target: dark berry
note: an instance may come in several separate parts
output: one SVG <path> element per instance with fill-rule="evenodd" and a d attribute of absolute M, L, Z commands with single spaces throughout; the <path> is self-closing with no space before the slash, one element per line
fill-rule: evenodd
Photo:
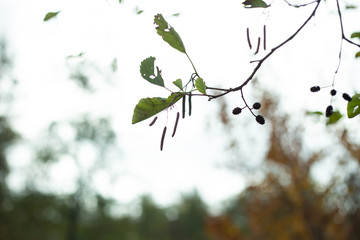
<path fill-rule="evenodd" d="M 256 116 L 256 121 L 260 124 L 262 125 L 265 124 L 265 120 L 263 116 L 259 115 Z"/>
<path fill-rule="evenodd" d="M 316 92 L 320 91 L 320 87 L 318 86 L 314 86 L 310 88 L 311 93 L 312 92 Z"/>
<path fill-rule="evenodd" d="M 253 109 L 257 109 L 255 110 L 260 109 L 261 105 L 259 102 L 257 102 L 253 104 Z"/>
<path fill-rule="evenodd" d="M 333 111 L 333 108 L 330 104 L 326 109 L 326 117 L 330 117 L 332 115 Z"/>
<path fill-rule="evenodd" d="M 241 113 L 242 109 L 238 107 L 237 107 L 233 109 L 232 113 L 235 115 L 237 115 Z"/>
<path fill-rule="evenodd" d="M 337 91 L 334 89 L 333 88 L 330 92 L 331 95 L 334 96 L 336 95 Z"/>
<path fill-rule="evenodd" d="M 351 96 L 346 93 L 343 93 L 342 97 L 347 101 L 351 101 L 353 99 L 350 97 Z"/>

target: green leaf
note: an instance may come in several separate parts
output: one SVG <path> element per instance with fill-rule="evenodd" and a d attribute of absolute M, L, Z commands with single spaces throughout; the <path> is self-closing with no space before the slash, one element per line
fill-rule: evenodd
<path fill-rule="evenodd" d="M 360 32 L 355 32 L 351 34 L 351 38 L 359 38 L 360 40 Z"/>
<path fill-rule="evenodd" d="M 132 120 L 132 124 L 134 124 L 144 120 L 166 109 L 174 104 L 184 96 L 184 94 L 182 93 L 176 92 L 178 93 L 173 93 L 167 98 L 153 97 L 155 98 L 144 98 L 139 101 L 134 110 Z"/>
<path fill-rule="evenodd" d="M 59 14 L 61 12 L 59 11 L 57 12 L 48 12 L 44 18 L 43 21 L 47 21 L 53 18 Z"/>
<path fill-rule="evenodd" d="M 199 92 L 206 95 L 206 87 L 205 83 L 202 78 L 197 78 L 195 82 L 195 86 Z"/>
<path fill-rule="evenodd" d="M 319 116 L 323 115 L 323 112 L 319 111 L 307 111 L 306 114 L 307 115 Z"/>
<path fill-rule="evenodd" d="M 173 81 L 173 84 L 179 88 L 181 90 L 183 90 L 183 86 L 182 81 L 181 79 L 177 79 L 176 81 Z"/>
<path fill-rule="evenodd" d="M 360 51 L 355 54 L 355 58 L 356 58 L 360 57 Z"/>
<path fill-rule="evenodd" d="M 355 9 L 358 7 L 355 5 L 348 4 L 344 7 L 347 9 Z"/>
<path fill-rule="evenodd" d="M 347 116 L 350 118 L 352 118 L 356 116 L 360 113 L 360 94 L 354 94 L 356 95 L 352 96 L 352 100 L 348 102 L 347 109 Z"/>
<path fill-rule="evenodd" d="M 156 67 L 157 71 L 157 74 L 155 75 L 154 63 L 156 58 L 154 57 L 149 57 L 147 58 L 141 62 L 140 69 L 141 76 L 146 80 L 150 82 L 151 83 L 164 87 L 164 81 L 161 76 L 161 72 L 158 67 Z"/>
<path fill-rule="evenodd" d="M 84 54 L 84 52 L 80 52 L 79 54 L 75 55 L 69 55 L 66 57 L 67 59 L 74 58 L 82 57 Z"/>
<path fill-rule="evenodd" d="M 266 8 L 270 6 L 263 1 L 261 0 L 247 0 L 243 2 L 243 3 L 246 9 L 247 8 Z"/>
<path fill-rule="evenodd" d="M 328 119 L 327 123 L 325 124 L 329 125 L 337 123 L 343 116 L 339 111 L 334 111 Z"/>
<path fill-rule="evenodd" d="M 166 42 L 171 46 L 176 49 L 183 53 L 186 53 L 184 44 L 183 43 L 180 37 L 173 27 L 170 26 L 166 21 L 161 14 L 157 14 L 154 18 L 154 22 L 156 25 L 157 32 L 163 39 Z"/>
<path fill-rule="evenodd" d="M 134 10 L 137 15 L 139 15 L 145 11 L 138 8 L 140 7 L 136 6 L 135 10 Z"/>

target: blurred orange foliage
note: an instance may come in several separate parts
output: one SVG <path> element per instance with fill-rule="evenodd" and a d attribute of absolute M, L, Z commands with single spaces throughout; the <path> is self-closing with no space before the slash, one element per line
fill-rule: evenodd
<path fill-rule="evenodd" d="M 315 182 L 311 175 L 311 170 L 315 164 L 326 157 L 326 152 L 315 152 L 304 154 L 302 135 L 303 127 L 291 126 L 289 116 L 276 114 L 277 103 L 271 99 L 269 95 L 265 95 L 262 104 L 262 114 L 267 117 L 267 124 L 271 125 L 268 150 L 260 170 L 264 176 L 261 181 L 249 185 L 238 197 L 224 214 L 214 217 L 209 217 L 207 224 L 207 231 L 213 240 L 236 240 L 240 239 L 255 240 L 290 240 L 349 239 L 353 240 L 360 239 L 360 171 L 360 146 L 351 141 L 346 129 L 337 134 L 334 134 L 345 154 L 338 163 L 337 169 L 341 172 L 345 165 L 352 164 L 351 171 L 342 171 L 342 178 L 335 175 L 327 186 L 320 186 Z M 240 145 L 231 142 L 231 147 Z"/>

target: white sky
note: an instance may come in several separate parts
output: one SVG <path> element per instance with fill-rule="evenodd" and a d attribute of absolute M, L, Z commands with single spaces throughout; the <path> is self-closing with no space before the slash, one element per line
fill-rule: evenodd
<path fill-rule="evenodd" d="M 181 17 L 168 17 L 168 21 L 179 33 L 190 56 L 193 60 L 199 73 L 210 86 L 234 87 L 247 77 L 254 67 L 249 61 L 260 58 L 264 52 L 260 53 L 258 58 L 253 56 L 247 45 L 246 36 L 246 27 L 250 27 L 254 46 L 256 36 L 262 32 L 263 23 L 267 25 L 268 49 L 277 45 L 293 32 L 307 17 L 312 10 L 312 6 L 302 9 L 291 9 L 278 0 L 270 10 L 244 9 L 240 0 L 216 1 L 164 1 L 125 1 L 122 5 L 113 0 L 48 1 L 0 0 L 0 33 L 4 34 L 15 60 L 15 74 L 20 82 L 16 95 L 17 99 L 13 112 L 18 130 L 31 142 L 52 120 L 68 120 L 90 110 L 96 116 L 111 116 L 118 137 L 121 155 L 112 168 L 112 173 L 118 174 L 118 181 L 112 182 L 104 171 L 95 176 L 101 192 L 125 202 L 132 201 L 138 194 L 150 192 L 158 202 L 166 204 L 177 199 L 180 193 L 189 192 L 195 187 L 210 204 L 214 204 L 240 191 L 245 186 L 241 176 L 219 167 L 226 163 L 228 156 L 224 149 L 227 134 L 220 130 L 214 119 L 215 103 L 208 103 L 205 98 L 193 100 L 193 116 L 180 121 L 177 134 L 173 140 L 168 134 L 163 152 L 159 151 L 160 138 L 166 114 L 161 115 L 155 126 L 149 129 L 147 121 L 131 126 L 132 111 L 140 98 L 157 96 L 166 97 L 168 92 L 144 81 L 139 74 L 140 61 L 150 56 L 157 57 L 156 63 L 162 70 L 166 85 L 172 89 L 171 82 L 180 77 L 185 82 L 193 71 L 184 55 L 168 46 L 156 33 L 153 23 L 153 16 L 158 13 L 168 16 L 179 12 Z M 277 90 L 284 102 L 284 108 L 300 116 L 303 109 L 320 110 L 327 106 L 329 99 L 325 94 L 309 94 L 309 87 L 315 85 L 330 85 L 336 67 L 340 37 L 336 29 L 339 27 L 334 4 L 329 4 L 320 7 L 317 16 L 295 40 L 274 54 L 263 66 L 259 73 L 263 85 Z M 94 94 L 88 94 L 78 89 L 74 83 L 68 80 L 69 71 L 66 65 L 66 56 L 79 54 L 84 51 L 86 59 L 97 64 L 103 74 L 95 74 L 93 79 L 99 90 Z M 355 48 L 344 43 L 343 58 L 351 61 L 344 60 L 337 78 L 346 82 L 338 85 L 341 91 L 359 89 L 359 82 L 350 81 L 359 74 L 359 63 L 353 60 Z M 64 193 L 73 187 L 73 178 L 77 173 L 66 158 L 59 166 L 54 177 L 55 188 Z M 239 120 L 239 133 L 255 127 L 256 131 L 262 131 L 255 121 L 246 117 Z M 345 17 L 347 35 L 356 30 L 359 17 L 349 12 Z M 13 161 L 14 166 L 20 168 L 26 166 L 25 154 L 17 153 L 18 159 Z M 62 11 L 57 17 L 47 22 L 41 21 L 46 13 L 51 11 Z M 111 74 L 110 65 L 113 58 L 117 58 L 118 70 L 116 74 Z M 236 107 L 239 97 L 234 94 L 226 98 Z M 169 129 L 174 121 L 175 112 L 169 111 Z M 136 15 L 133 10 L 137 7 L 145 11 L 140 15 Z M 104 84 L 103 76 L 108 76 L 109 84 Z M 13 185 L 19 187 L 20 183 L 13 180 Z M 259 156 L 255 154 L 250 160 L 256 160 Z M 65 179 L 63 172 L 69 174 Z"/>

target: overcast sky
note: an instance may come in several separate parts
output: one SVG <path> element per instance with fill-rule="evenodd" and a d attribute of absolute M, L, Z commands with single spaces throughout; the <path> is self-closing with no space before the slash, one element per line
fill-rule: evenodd
<path fill-rule="evenodd" d="M 275 1 L 271 9 L 244 9 L 240 0 L 218 1 L 159 1 L 125 1 L 121 4 L 114 0 L 47 1 L 1 0 L 0 5 L 0 33 L 9 43 L 9 49 L 15 64 L 14 72 L 19 81 L 13 113 L 16 126 L 26 139 L 37 138 L 50 122 L 56 120 L 69 120 L 83 112 L 91 112 L 96 116 L 110 116 L 118 136 L 119 157 L 110 171 L 119 175 L 115 182 L 108 178 L 106 172 L 98 173 L 97 180 L 102 193 L 125 202 L 131 201 L 140 193 L 151 193 L 158 202 L 166 204 L 179 198 L 179 194 L 196 188 L 209 203 L 216 203 L 239 192 L 245 186 L 242 177 L 224 168 L 228 155 L 224 148 L 226 136 L 215 119 L 216 104 L 203 98 L 193 100 L 193 115 L 180 121 L 177 135 L 166 139 L 163 153 L 159 149 L 161 132 L 166 120 L 166 114 L 160 115 L 157 124 L 150 129 L 147 121 L 131 125 L 132 112 L 137 102 L 144 97 L 167 97 L 168 92 L 143 80 L 139 73 L 140 62 L 150 56 L 155 56 L 157 65 L 161 68 L 166 85 L 175 90 L 170 83 L 178 78 L 188 80 L 193 70 L 185 56 L 172 48 L 157 35 L 153 23 L 153 16 L 161 12 L 180 35 L 190 56 L 207 85 L 227 88 L 239 86 L 255 66 L 249 62 L 260 58 L 296 30 L 311 13 L 313 6 L 299 9 L 288 8 L 282 1 Z M 339 27 L 334 4 L 328 3 L 320 8 L 317 15 L 297 38 L 274 54 L 263 66 L 259 72 L 262 86 L 274 89 L 281 99 L 285 110 L 302 115 L 304 110 L 323 110 L 329 102 L 327 95 L 315 95 L 308 92 L 312 85 L 330 85 L 336 68 L 340 44 Z M 88 68 L 97 91 L 93 95 L 79 90 L 75 83 L 69 80 L 69 61 L 65 57 L 82 53 L 89 64 Z M 359 82 L 352 81 L 355 76 L 359 76 L 359 63 L 353 59 L 356 48 L 343 44 L 343 63 L 337 77 L 341 83 L 337 84 L 341 91 L 360 89 Z M 57 172 L 67 172 L 67 178 L 62 174 L 54 174 L 54 184 L 60 193 L 70 191 L 74 188 L 75 170 L 71 171 L 71 163 L 65 161 L 58 164 Z M 262 51 L 256 56 L 249 50 L 245 30 L 249 26 L 254 45 L 263 28 L 267 24 L 267 51 Z M 250 128 L 261 133 L 261 128 L 247 112 L 240 120 L 236 131 L 243 132 Z M 355 31 L 360 17 L 350 12 L 344 16 L 347 34 Z M 12 164 L 19 169 L 27 165 L 28 159 L 25 154 L 16 153 Z M 242 104 L 236 94 L 227 97 L 230 108 Z M 60 11 L 57 17 L 47 22 L 42 21 L 46 13 Z M 119 68 L 115 74 L 111 72 L 111 63 L 115 57 Z M 252 160 L 256 161 L 262 156 L 260 151 L 252 149 Z M 22 182 L 13 177 L 11 181 L 14 187 L 21 187 Z M 169 126 L 174 120 L 176 110 L 169 111 Z M 247 86 L 248 95 L 251 99 L 251 86 Z M 144 11 L 139 15 L 135 13 L 135 9 Z M 177 13 L 181 14 L 177 17 L 172 17 Z"/>

